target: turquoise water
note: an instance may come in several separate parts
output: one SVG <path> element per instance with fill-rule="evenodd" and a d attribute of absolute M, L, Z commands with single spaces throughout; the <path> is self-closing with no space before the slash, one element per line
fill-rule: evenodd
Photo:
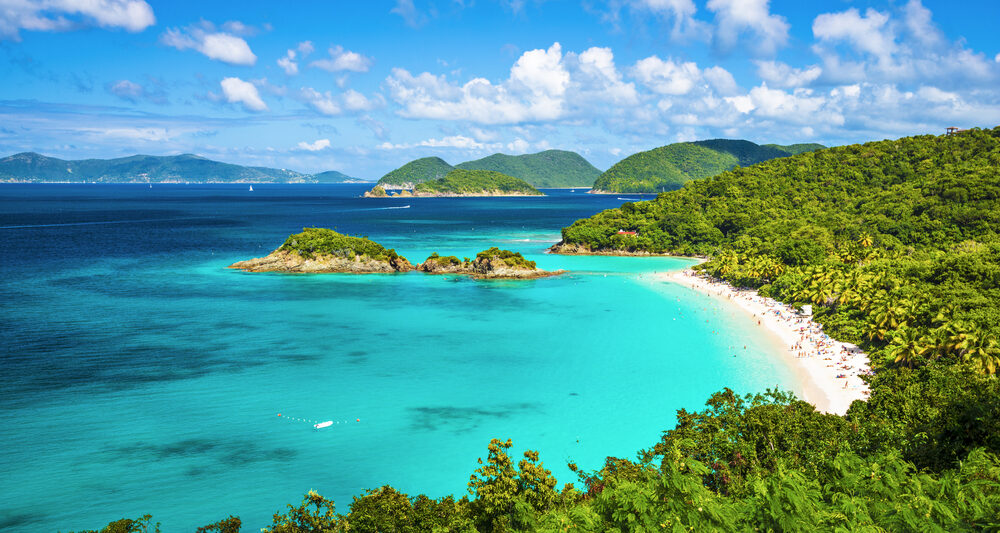
<path fill-rule="evenodd" d="M 0 186 L 0 234 L 3 355 L 0 438 L 6 452 L 0 457 L 0 531 L 44 531 L 94 528 L 118 518 L 151 513 L 167 532 L 187 531 L 232 514 L 241 516 L 248 532 L 270 523 L 271 515 L 314 488 L 347 512 L 352 496 L 387 483 L 410 494 L 460 495 L 491 437 L 513 438 L 516 450 L 537 449 L 561 483 L 575 481 L 565 465 L 572 460 L 587 469 L 599 468 L 607 455 L 631 457 L 673 425 L 676 408 L 699 409 L 710 394 L 726 385 L 744 393 L 772 387 L 794 388 L 792 377 L 749 319 L 687 289 L 654 280 L 650 274 L 688 267 L 686 259 L 551 256 L 542 253 L 572 220 L 621 203 L 614 198 L 553 190 L 548 198 L 362 200 L 357 186 L 258 186 L 252 194 L 237 186 L 9 186 Z M 494 244 L 521 252 L 544 268 L 571 270 L 566 276 L 530 281 L 484 281 L 418 274 L 361 276 L 249 274 L 223 268 L 236 260 L 267 254 L 290 233 L 308 225 L 328 226 L 377 239 L 417 263 L 432 252 L 463 257 Z M 289 417 L 337 422 L 321 431 Z"/>

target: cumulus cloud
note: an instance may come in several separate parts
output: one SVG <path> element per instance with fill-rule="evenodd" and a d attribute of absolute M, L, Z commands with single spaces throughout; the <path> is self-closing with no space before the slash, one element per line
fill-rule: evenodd
<path fill-rule="evenodd" d="M 167 99 L 163 81 L 157 78 L 152 77 L 148 77 L 146 85 L 126 79 L 119 80 L 106 85 L 107 91 L 112 94 L 123 100 L 135 103 L 143 100 L 158 104 L 167 104 Z"/>
<path fill-rule="evenodd" d="M 229 77 L 222 80 L 220 83 L 226 101 L 230 103 L 239 103 L 247 111 L 257 112 L 267 110 L 267 106 L 261 98 L 258 91 L 257 87 L 251 83 L 235 77 Z"/>
<path fill-rule="evenodd" d="M 121 28 L 131 32 L 140 32 L 155 23 L 155 17 L 151 6 L 143 0 L 51 0 L 40 2 L 17 0 L 2 0 L 0 4 L 0 39 L 6 38 L 20 40 L 20 30 L 37 31 L 65 31 L 80 27 L 95 25 L 107 28 Z"/>
<path fill-rule="evenodd" d="M 303 59 L 309 55 L 315 50 L 311 41 L 304 41 L 299 43 L 296 49 L 288 49 L 285 56 L 278 59 L 276 63 L 284 70 L 287 75 L 292 76 L 298 74 L 299 70 L 297 60 Z"/>
<path fill-rule="evenodd" d="M 144 91 L 142 86 L 128 80 L 121 80 L 114 83 L 109 86 L 109 92 L 125 100 L 133 102 L 138 102 L 143 95 Z"/>
<path fill-rule="evenodd" d="M 759 55 L 772 55 L 787 43 L 788 37 L 789 25 L 784 17 L 771 14 L 769 10 L 769 0 L 709 0 L 706 5 L 707 9 L 715 13 L 716 28 L 715 33 L 715 41 L 718 47 L 725 51 L 733 50 L 742 34 L 750 33 L 753 37 L 747 45 Z"/>
<path fill-rule="evenodd" d="M 835 43 L 845 43 L 858 52 L 870 54 L 876 57 L 881 61 L 888 61 L 892 53 L 896 51 L 895 37 L 891 27 L 888 23 L 890 18 L 888 14 L 869 8 L 863 17 L 855 7 L 842 12 L 822 14 L 815 18 L 812 26 L 813 34 L 820 42 Z"/>
<path fill-rule="evenodd" d="M 802 68 L 794 68 L 784 63 L 776 61 L 756 61 L 757 73 L 760 78 L 766 82 L 778 87 L 788 88 L 795 87 L 801 87 L 810 84 L 822 75 L 822 70 L 817 64 Z"/>
<path fill-rule="evenodd" d="M 338 45 L 328 50 L 330 58 L 318 60 L 311 62 L 310 66 L 330 72 L 346 71 L 361 72 L 367 72 L 371 66 L 372 60 L 364 55 L 344 49 L 343 47 Z"/>
<path fill-rule="evenodd" d="M 694 18 L 697 8 L 692 0 L 631 0 L 629 4 L 631 8 L 649 11 L 667 20 L 671 27 L 670 35 L 673 40 L 685 40 L 708 34 L 709 30 L 708 25 Z"/>
<path fill-rule="evenodd" d="M 669 59 L 665 61 L 656 56 L 652 56 L 638 61 L 633 70 L 635 77 L 647 87 L 658 94 L 671 95 L 682 95 L 691 92 L 702 77 L 701 72 L 695 63 L 691 62 L 680 63 Z"/>
<path fill-rule="evenodd" d="M 389 12 L 400 16 L 408 26 L 415 28 L 422 26 L 427 21 L 427 17 L 416 9 L 413 0 L 396 0 L 396 6 Z"/>
<path fill-rule="evenodd" d="M 548 143 L 544 141 L 533 144 L 519 137 L 515 138 L 509 142 L 482 142 L 470 137 L 459 135 L 453 135 L 440 138 L 432 138 L 413 143 L 396 143 L 384 142 L 375 147 L 381 150 L 407 150 L 419 148 L 453 149 L 469 153 L 505 151 L 510 153 L 519 154 L 525 153 L 531 149 L 542 150 L 551 148 Z"/>
<path fill-rule="evenodd" d="M 308 143 L 303 141 L 298 143 L 298 149 L 314 152 L 319 151 L 330 148 L 331 144 L 331 140 L 323 138 L 325 139 L 319 139 L 311 143 Z"/>
<path fill-rule="evenodd" d="M 206 22 L 183 29 L 175 28 L 169 28 L 161 37 L 160 41 L 165 45 L 173 47 L 179 50 L 193 49 L 212 59 L 234 65 L 253 66 L 256 62 L 257 58 L 244 39 L 232 33 L 217 30 L 213 24 Z M 246 29 L 241 24 L 238 29 Z M 233 23 L 227 23 L 231 29 Z"/>

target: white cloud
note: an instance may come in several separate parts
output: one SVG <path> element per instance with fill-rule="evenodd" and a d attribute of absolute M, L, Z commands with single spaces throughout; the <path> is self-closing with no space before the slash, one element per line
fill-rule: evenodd
<path fill-rule="evenodd" d="M 125 100 L 136 102 L 143 96 L 144 91 L 142 86 L 128 80 L 121 80 L 109 86 L 108 89 L 111 93 Z"/>
<path fill-rule="evenodd" d="M 310 41 L 303 41 L 298 44 L 297 49 L 300 54 L 305 57 L 311 54 L 315 49 L 313 43 Z"/>
<path fill-rule="evenodd" d="M 427 17 L 416 9 L 413 0 L 396 0 L 396 6 L 390 10 L 390 13 L 396 14 L 403 18 L 404 22 L 408 25 L 415 28 L 422 26 L 427 21 Z"/>
<path fill-rule="evenodd" d="M 359 92 L 352 89 L 349 89 L 342 94 L 344 105 L 348 110 L 355 111 L 367 111 L 373 109 L 376 105 L 374 101 L 369 99 Z"/>
<path fill-rule="evenodd" d="M 671 39 L 676 40 L 687 40 L 709 33 L 710 29 L 708 25 L 694 18 L 697 8 L 692 0 L 631 0 L 630 7 L 636 9 L 647 10 L 671 21 Z"/>
<path fill-rule="evenodd" d="M 565 117 L 566 92 L 570 84 L 570 76 L 562 61 L 561 45 L 554 43 L 549 49 L 526 51 L 510 70 L 510 77 L 502 83 L 494 84 L 483 78 L 475 78 L 460 86 L 451 83 L 443 76 L 435 76 L 426 72 L 415 76 L 404 69 L 395 68 L 386 80 L 391 96 L 402 108 L 398 113 L 404 117 L 470 121 L 485 124 L 498 124 L 554 120 Z"/>
<path fill-rule="evenodd" d="M 788 37 L 789 25 L 784 17 L 771 14 L 769 10 L 769 0 L 709 0 L 706 5 L 707 9 L 714 12 L 716 25 L 715 38 L 716 44 L 724 51 L 732 50 L 739 40 L 741 35 L 748 32 L 753 34 L 754 38 L 748 41 L 748 46 L 761 55 L 772 55 L 787 43 Z"/>
<path fill-rule="evenodd" d="M 735 93 L 740 89 L 731 73 L 719 66 L 713 66 L 706 69 L 702 72 L 703 76 L 718 93 L 725 95 L 730 95 Z"/>
<path fill-rule="evenodd" d="M 226 101 L 230 103 L 240 103 L 245 110 L 256 112 L 267 110 L 267 106 L 260 97 L 258 90 L 253 84 L 235 77 L 229 77 L 222 80 L 220 83 Z"/>
<path fill-rule="evenodd" d="M 821 41 L 831 43 L 844 42 L 859 52 L 873 55 L 883 61 L 888 61 L 891 54 L 896 51 L 895 37 L 892 28 L 888 23 L 890 18 L 888 14 L 869 8 L 863 17 L 855 7 L 842 12 L 822 14 L 814 19 L 812 30 L 815 37 Z"/>
<path fill-rule="evenodd" d="M 316 110 L 325 115 L 334 116 L 342 113 L 342 109 L 334 99 L 330 91 L 322 93 L 310 87 L 305 87 L 300 90 L 300 98 Z"/>
<path fill-rule="evenodd" d="M 822 73 L 822 68 L 816 65 L 812 65 L 804 68 L 794 68 L 784 63 L 776 61 L 757 61 L 757 72 L 759 77 L 766 82 L 774 86 L 786 88 L 799 87 L 807 85 L 819 78 Z"/>
<path fill-rule="evenodd" d="M 691 62 L 679 63 L 669 59 L 665 61 L 656 56 L 652 56 L 637 62 L 633 70 L 633 75 L 647 87 L 657 93 L 669 95 L 683 95 L 691 92 L 703 76 L 695 63 Z"/>
<path fill-rule="evenodd" d="M 314 152 L 330 148 L 331 144 L 331 140 L 323 138 L 325 139 L 319 139 L 311 143 L 307 143 L 303 141 L 298 143 L 297 147 L 303 150 Z"/>
<path fill-rule="evenodd" d="M 634 83 L 623 81 L 622 76 L 615 65 L 612 50 L 608 48 L 593 47 L 578 55 L 567 53 L 567 59 L 576 59 L 575 69 L 572 75 L 576 94 L 574 100 L 582 98 L 603 103 L 609 102 L 618 105 L 635 105 L 639 103 L 639 97 Z"/>
<path fill-rule="evenodd" d="M 285 56 L 277 60 L 277 64 L 284 70 L 287 75 L 292 76 L 298 74 L 298 65 L 295 61 L 296 57 L 296 52 L 293 50 L 288 50 Z"/>
<path fill-rule="evenodd" d="M 118 127 L 105 129 L 95 128 L 82 128 L 81 131 L 92 134 L 96 134 L 102 137 L 110 139 L 121 140 L 161 142 L 170 140 L 173 136 L 166 128 L 157 128 L 153 127 L 143 128 Z"/>
<path fill-rule="evenodd" d="M 311 62 L 310 66 L 318 68 L 330 72 L 346 71 L 361 72 L 367 72 L 371 65 L 372 59 L 355 52 L 347 50 L 338 45 L 329 49 L 330 58 Z"/>
<path fill-rule="evenodd" d="M 84 25 L 94 25 L 109 28 L 121 28 L 131 32 L 139 32 L 154 24 L 155 18 L 151 5 L 142 0 L 50 0 L 42 2 L 35 2 L 23 0 L 1 0 L 0 5 L 0 38 L 20 39 L 19 30 L 38 31 L 66 31 Z"/>
<path fill-rule="evenodd" d="M 418 147 L 445 148 L 454 148 L 467 150 L 484 148 L 486 145 L 466 136 L 458 135 L 453 136 L 449 136 L 438 139 L 433 138 L 414 143 L 396 144 L 385 142 L 377 146 L 377 148 L 387 150 L 411 149 Z"/>
<path fill-rule="evenodd" d="M 160 39 L 163 44 L 182 50 L 193 49 L 212 59 L 235 65 L 253 66 L 257 58 L 244 39 L 230 33 L 217 31 L 211 23 L 203 22 L 199 25 L 192 26 L 183 30 L 176 28 L 168 28 Z"/>
<path fill-rule="evenodd" d="M 923 6 L 920 0 L 910 0 L 904 8 L 904 18 L 908 33 L 918 40 L 925 46 L 933 46 L 938 45 L 944 42 L 944 38 L 941 32 L 932 22 L 932 14 L 930 10 Z"/>

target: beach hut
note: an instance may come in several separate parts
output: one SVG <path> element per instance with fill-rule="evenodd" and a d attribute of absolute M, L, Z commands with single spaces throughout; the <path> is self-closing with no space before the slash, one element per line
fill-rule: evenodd
<path fill-rule="evenodd" d="M 637 232 L 635 231 L 630 231 L 622 230 L 620 229 L 617 233 L 618 235 L 635 236 L 636 236 Z"/>

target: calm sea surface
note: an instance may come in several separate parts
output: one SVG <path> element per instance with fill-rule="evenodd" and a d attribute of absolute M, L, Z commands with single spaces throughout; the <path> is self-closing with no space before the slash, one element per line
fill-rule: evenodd
<path fill-rule="evenodd" d="M 691 261 L 671 258 L 563 257 L 542 254 L 571 221 L 623 203 L 615 197 L 554 190 L 546 198 L 358 199 L 364 185 L 321 185 L 203 185 L 0 185 L 0 446 L 0 532 L 31 532 L 98 528 L 115 519 L 151 513 L 167 532 L 187 531 L 235 513 L 250 532 L 270 523 L 272 515 L 314 488 L 347 513 L 352 496 L 387 483 L 410 494 L 461 495 L 491 437 L 513 438 L 516 450 L 537 449 L 561 483 L 575 481 L 565 465 L 570 460 L 592 471 L 609 455 L 632 457 L 674 424 L 676 408 L 700 409 L 710 393 L 727 386 L 746 393 L 776 386 L 795 389 L 792 377 L 748 320 L 682 287 L 653 281 L 649 272 L 682 269 Z M 433 251 L 463 257 L 493 245 L 520 251 L 545 269 L 570 269 L 569 275 L 533 281 L 485 281 L 417 274 L 360 276 L 251 274 L 225 269 L 233 261 L 265 255 L 307 225 L 373 238 L 418 263 Z M 324 431 L 292 418 L 336 422 Z"/>

